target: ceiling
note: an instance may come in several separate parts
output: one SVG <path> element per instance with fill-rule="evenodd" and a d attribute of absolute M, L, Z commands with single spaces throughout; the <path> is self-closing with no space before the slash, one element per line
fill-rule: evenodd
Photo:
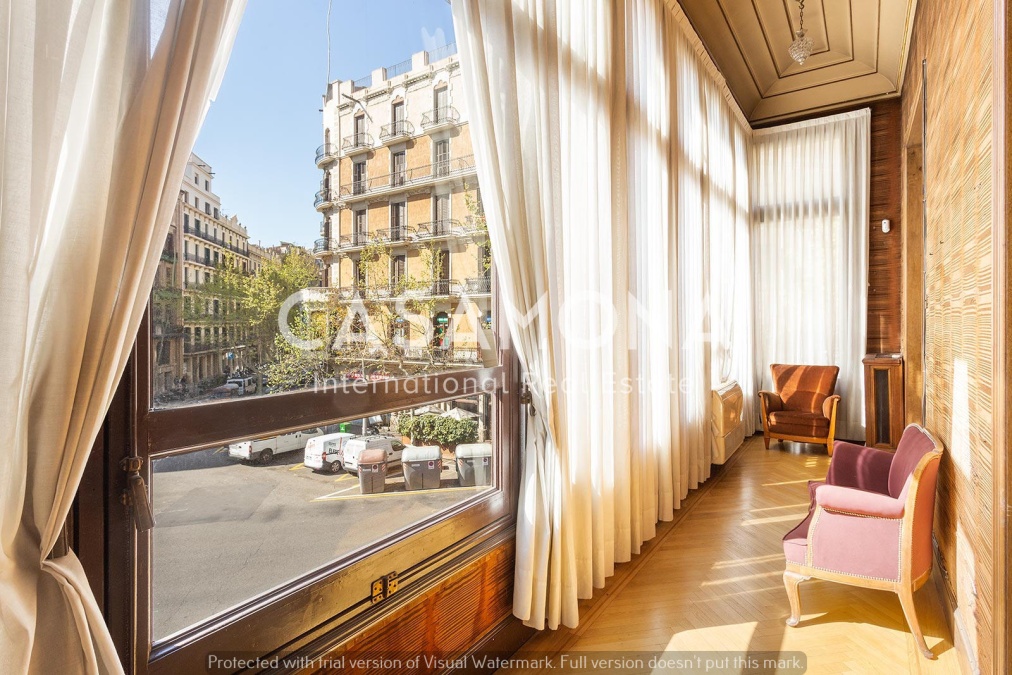
<path fill-rule="evenodd" d="M 805 0 L 804 28 L 814 43 L 813 53 L 801 66 L 787 54 L 798 25 L 798 0 L 679 0 L 680 5 L 716 64 L 749 121 L 757 124 L 840 106 L 847 103 L 898 95 L 916 0 Z"/>

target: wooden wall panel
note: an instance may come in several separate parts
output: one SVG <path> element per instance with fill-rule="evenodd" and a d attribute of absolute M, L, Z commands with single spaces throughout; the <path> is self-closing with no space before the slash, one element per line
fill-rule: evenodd
<path fill-rule="evenodd" d="M 867 321 L 867 353 L 897 353 L 901 351 L 902 233 L 901 226 L 902 194 L 901 151 L 902 147 L 900 98 L 871 104 L 871 163 L 869 253 L 869 275 Z M 892 224 L 890 233 L 883 233 L 880 222 L 888 218 Z"/>
<path fill-rule="evenodd" d="M 965 645 L 983 673 L 1002 671 L 992 658 L 995 643 L 993 570 L 998 560 L 993 545 L 995 501 L 993 482 L 993 324 L 992 247 L 993 17 L 993 0 L 923 0 L 918 4 L 903 91 L 904 129 L 918 112 L 923 60 L 927 63 L 926 143 L 923 149 L 927 219 L 925 363 L 926 427 L 942 441 L 946 449 L 939 475 L 936 532 L 948 590 L 956 605 L 957 628 L 965 629 Z"/>
<path fill-rule="evenodd" d="M 356 669 L 348 666 L 353 658 L 372 659 L 396 656 L 406 665 L 405 656 L 440 654 L 449 659 L 461 656 L 512 613 L 514 544 L 511 540 L 494 548 L 479 559 L 439 582 L 391 616 L 366 629 L 328 654 L 326 659 L 334 663 L 344 655 L 346 667 L 342 670 L 312 670 L 305 673 L 355 673 L 363 675 L 409 673 L 413 675 L 442 672 L 442 669 L 428 667 L 423 663 L 416 669 L 390 667 L 389 663 L 372 668 Z"/>

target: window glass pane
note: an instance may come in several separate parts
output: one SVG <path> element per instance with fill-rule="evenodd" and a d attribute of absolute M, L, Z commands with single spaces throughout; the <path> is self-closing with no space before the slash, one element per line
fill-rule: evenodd
<path fill-rule="evenodd" d="M 153 461 L 151 487 L 156 524 L 152 536 L 152 635 L 156 641 L 342 557 L 493 488 L 491 484 L 497 462 L 491 439 L 494 399 L 485 394 L 335 425 L 309 428 L 294 433 L 249 440 Z"/>
<path fill-rule="evenodd" d="M 334 79 L 324 88 L 316 78 L 302 86 L 301 67 L 282 68 L 251 42 L 263 37 L 301 47 L 306 37 L 282 11 L 256 2 L 248 8 L 222 86 L 188 163 L 151 295 L 151 407 L 162 408 L 308 389 L 326 383 L 389 379 L 498 364 L 489 316 L 493 309 L 490 253 L 470 137 L 449 5 L 410 2 L 397 15 L 394 33 L 416 37 L 360 46 L 336 44 L 331 66 Z M 382 6 L 349 6 L 333 25 L 366 25 L 394 19 Z M 325 95 L 321 124 L 317 96 Z M 277 28 L 266 35 L 257 32 L 269 24 Z M 382 127 L 398 131 L 381 139 Z"/>

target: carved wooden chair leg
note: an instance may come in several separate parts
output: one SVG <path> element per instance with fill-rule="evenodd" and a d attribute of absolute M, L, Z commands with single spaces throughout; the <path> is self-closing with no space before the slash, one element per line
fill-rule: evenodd
<path fill-rule="evenodd" d="M 786 570 L 783 576 L 784 582 L 791 608 L 791 615 L 786 622 L 788 626 L 797 626 L 800 620 L 801 614 L 799 587 L 800 583 L 808 578 L 790 570 Z"/>
<path fill-rule="evenodd" d="M 913 598 L 913 593 L 910 587 L 904 584 L 897 592 L 905 617 L 917 644 L 923 655 L 927 658 L 932 660 L 937 658 L 927 645 L 920 627 Z"/>

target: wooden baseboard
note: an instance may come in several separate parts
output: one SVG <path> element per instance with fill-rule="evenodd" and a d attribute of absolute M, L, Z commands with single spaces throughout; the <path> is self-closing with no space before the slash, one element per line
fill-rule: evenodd
<path fill-rule="evenodd" d="M 961 671 L 965 675 L 980 675 L 980 671 L 975 654 L 971 652 L 967 636 L 966 627 L 962 620 L 960 613 L 956 612 L 957 606 L 956 599 L 952 595 L 946 580 L 946 575 L 937 546 L 934 551 L 935 564 L 932 569 L 932 576 L 938 596 L 943 604 L 943 614 L 953 641 L 953 645 L 957 653 Z"/>
<path fill-rule="evenodd" d="M 454 660 L 458 665 L 445 671 L 446 675 L 475 675 L 492 673 L 497 670 L 502 661 L 512 656 L 538 631 L 523 624 L 521 620 L 510 615 L 489 632 L 469 649 L 463 657 Z"/>

